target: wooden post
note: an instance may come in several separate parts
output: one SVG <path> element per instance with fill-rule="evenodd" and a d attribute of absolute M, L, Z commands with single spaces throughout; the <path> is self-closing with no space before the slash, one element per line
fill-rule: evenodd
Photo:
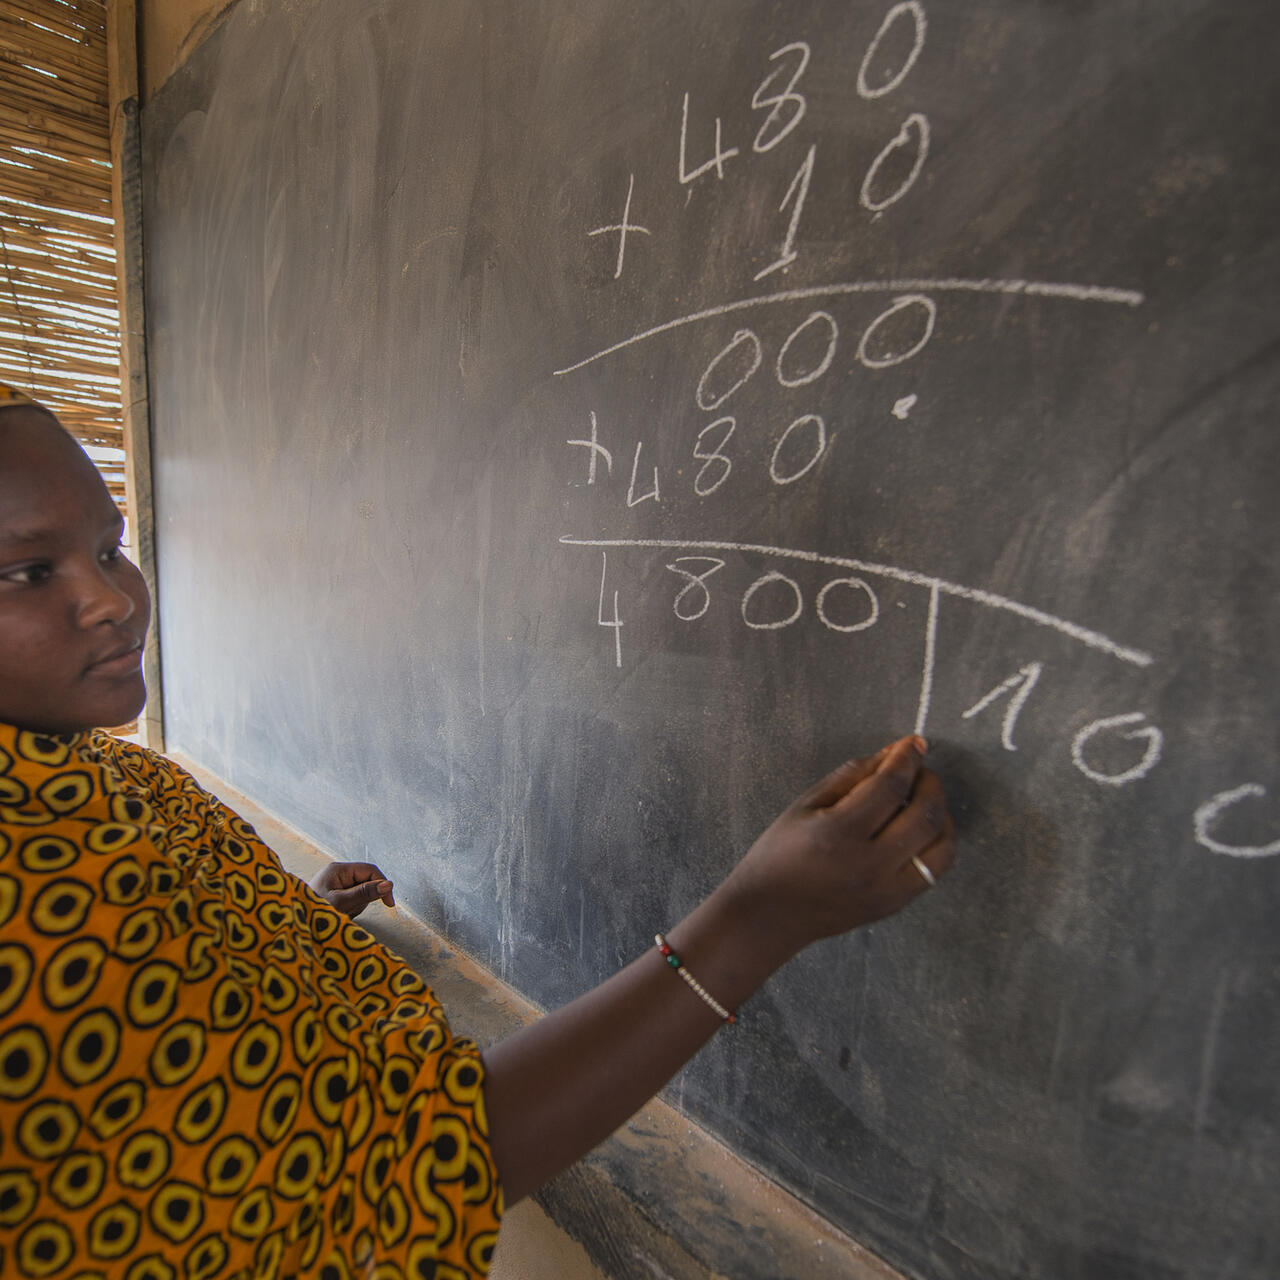
<path fill-rule="evenodd" d="M 106 0 L 112 191 L 121 333 L 120 359 L 127 501 L 130 518 L 133 555 L 150 591 L 153 607 L 153 622 L 143 664 L 149 698 L 138 723 L 141 743 L 156 750 L 164 750 L 163 714 L 151 459 L 151 440 L 146 359 L 137 23 L 136 0 Z"/>

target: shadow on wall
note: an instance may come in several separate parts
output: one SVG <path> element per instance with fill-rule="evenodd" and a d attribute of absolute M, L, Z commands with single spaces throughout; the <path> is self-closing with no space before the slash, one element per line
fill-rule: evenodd
<path fill-rule="evenodd" d="M 238 0 L 138 0 L 140 80 L 144 105 L 156 93 L 230 10 Z"/>

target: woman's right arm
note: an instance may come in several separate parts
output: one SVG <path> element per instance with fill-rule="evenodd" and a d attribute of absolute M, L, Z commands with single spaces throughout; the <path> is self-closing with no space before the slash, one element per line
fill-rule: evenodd
<path fill-rule="evenodd" d="M 936 879 L 948 871 L 954 855 L 952 828 L 939 780 L 923 766 L 921 740 L 907 737 L 870 758 L 848 762 L 795 802 L 763 833 L 724 883 L 666 935 L 670 946 L 692 975 L 722 1004 L 732 1009 L 748 998 L 772 973 L 807 944 L 893 914 L 929 887 L 912 858 L 919 858 Z M 492 1150 L 508 1206 L 587 1153 L 656 1093 L 722 1024 L 714 1010 L 681 980 L 654 948 L 593 991 L 487 1050 L 485 1096 Z"/>

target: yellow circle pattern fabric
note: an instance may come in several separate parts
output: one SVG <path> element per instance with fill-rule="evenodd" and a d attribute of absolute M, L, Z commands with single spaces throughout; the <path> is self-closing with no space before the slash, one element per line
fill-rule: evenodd
<path fill-rule="evenodd" d="M 286 871 L 249 825 L 169 760 L 100 732 L 51 737 L 0 724 L 0 1275 L 18 1277 L 97 1276 L 136 1280 L 281 1280 L 291 1277 L 464 1280 L 487 1275 L 502 1212 L 502 1191 L 490 1156 L 480 1053 L 472 1042 L 453 1036 L 432 993 L 402 961 Z"/>

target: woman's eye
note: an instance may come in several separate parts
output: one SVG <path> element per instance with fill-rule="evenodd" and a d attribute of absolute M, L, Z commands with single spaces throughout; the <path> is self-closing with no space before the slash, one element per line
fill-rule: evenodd
<path fill-rule="evenodd" d="M 4 571 L 2 575 L 4 579 L 26 585 L 33 584 L 43 581 L 51 576 L 51 567 L 46 564 L 39 563 L 22 566 Z"/>
<path fill-rule="evenodd" d="M 102 553 L 101 559 L 105 562 L 113 562 L 119 560 L 123 554 L 121 545 L 118 543 Z"/>

